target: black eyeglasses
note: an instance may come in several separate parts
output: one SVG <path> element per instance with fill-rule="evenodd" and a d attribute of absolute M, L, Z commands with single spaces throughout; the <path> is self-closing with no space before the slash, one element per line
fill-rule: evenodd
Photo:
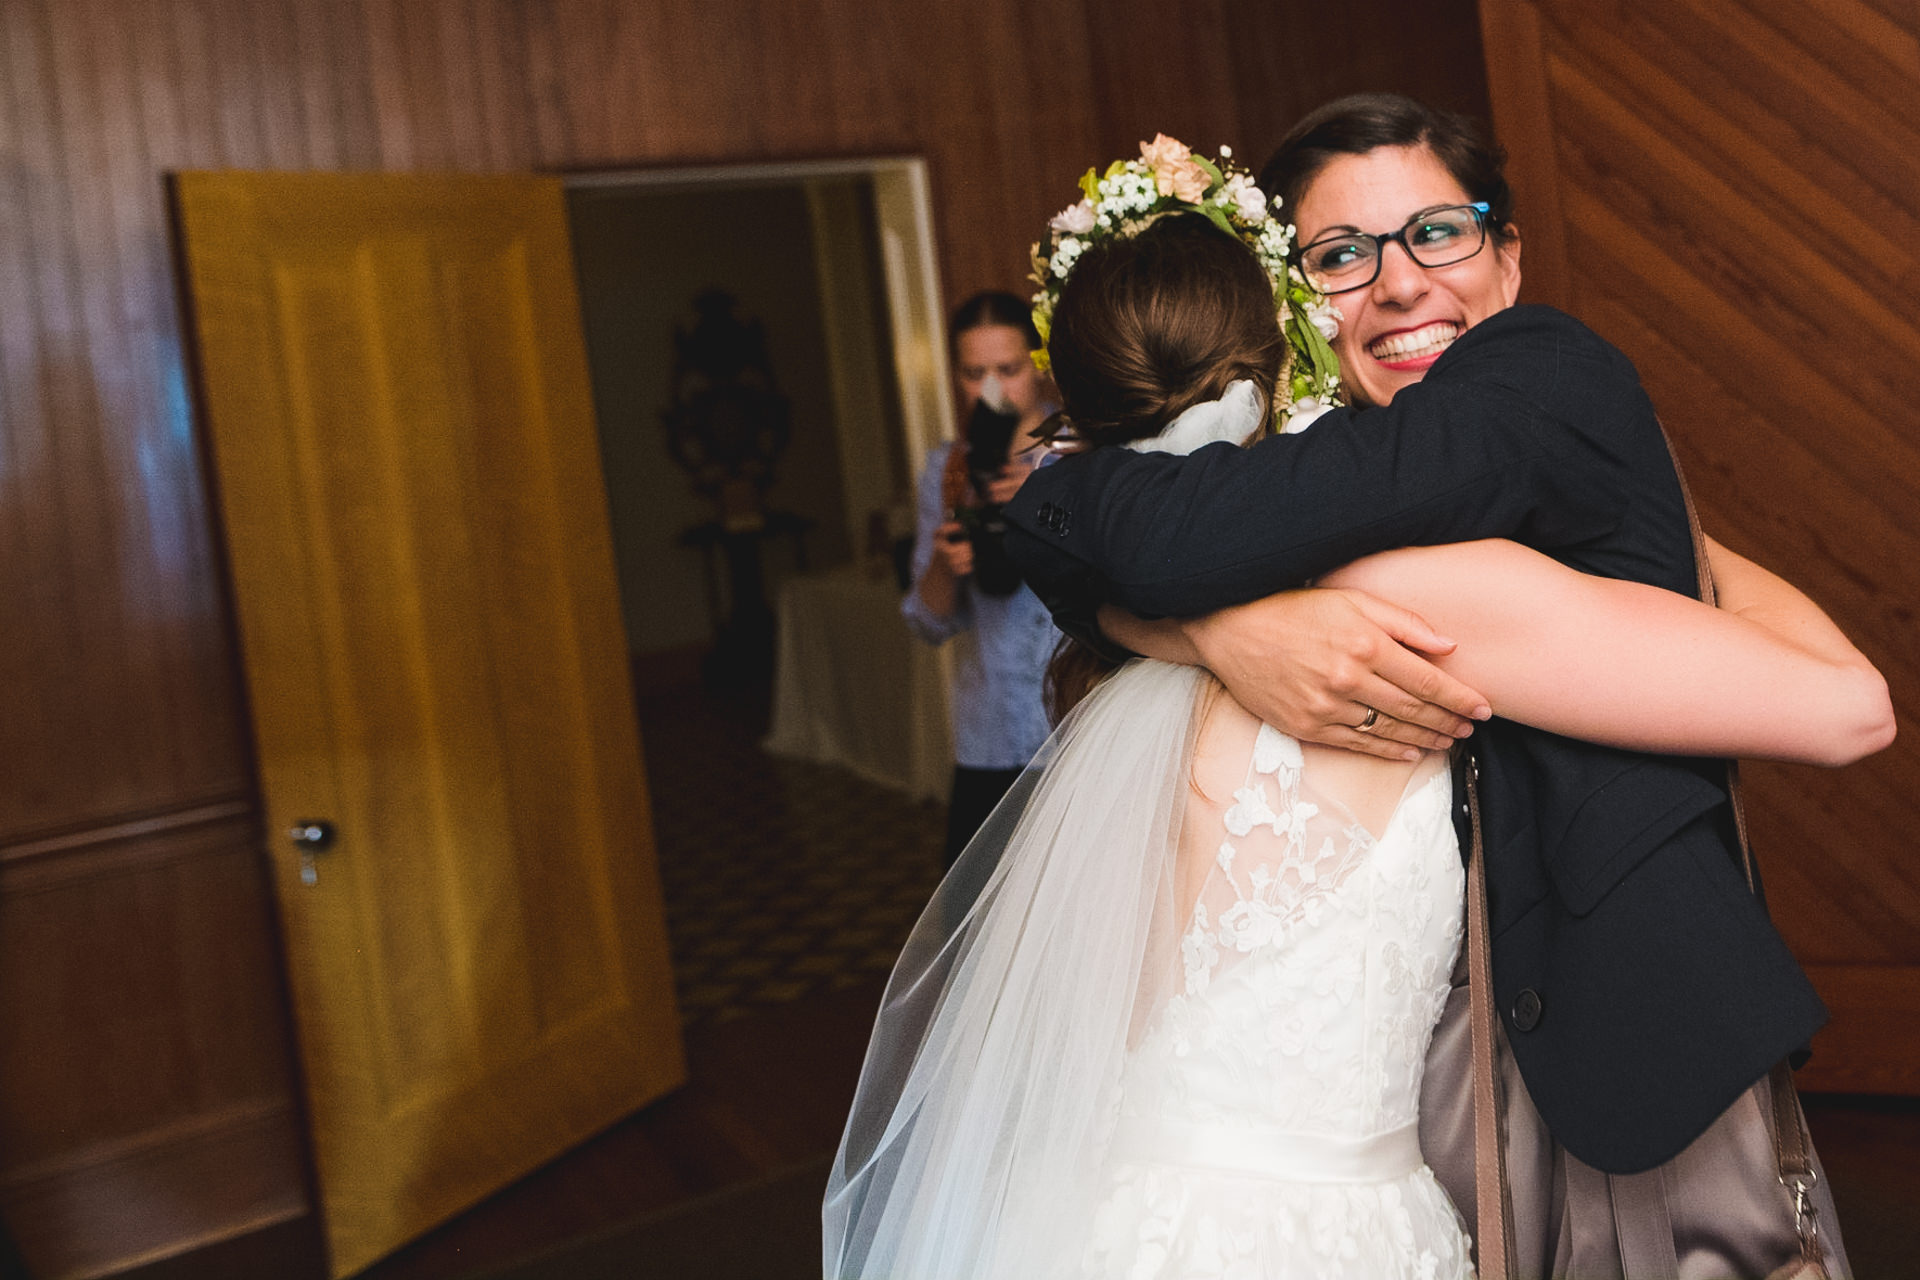
<path fill-rule="evenodd" d="M 1411 219 L 1401 229 L 1380 236 L 1350 231 L 1327 236 L 1299 250 L 1299 263 L 1308 280 L 1324 294 L 1333 295 L 1365 287 L 1377 279 L 1387 243 L 1398 242 L 1416 264 L 1434 269 L 1469 259 L 1484 249 L 1489 203 L 1479 202 L 1431 210 Z"/>

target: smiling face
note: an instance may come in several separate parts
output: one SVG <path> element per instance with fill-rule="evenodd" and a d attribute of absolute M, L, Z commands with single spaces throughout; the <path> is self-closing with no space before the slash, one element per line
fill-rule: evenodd
<path fill-rule="evenodd" d="M 1515 302 L 1520 282 L 1518 238 L 1499 243 L 1489 232 L 1487 247 L 1471 258 L 1439 268 L 1420 267 L 1398 243 L 1387 245 L 1374 283 L 1331 298 L 1344 316 L 1334 346 L 1349 393 L 1362 405 L 1386 405 L 1401 388 L 1418 381 L 1460 333 Z M 1411 218 L 1438 207 L 1470 203 L 1471 197 L 1427 147 L 1382 147 L 1364 154 L 1336 156 L 1309 182 L 1294 211 L 1299 245 L 1342 231 L 1383 235 L 1402 228 Z"/>
<path fill-rule="evenodd" d="M 955 364 L 954 372 L 960 395 L 962 416 L 969 414 L 980 397 L 981 387 L 989 373 L 996 374 L 1006 397 L 1016 411 L 1024 417 L 1034 412 L 1041 403 L 1042 385 L 1039 374 L 1033 363 L 1024 332 L 1009 325 L 988 324 L 966 329 L 959 334 L 954 344 Z"/>

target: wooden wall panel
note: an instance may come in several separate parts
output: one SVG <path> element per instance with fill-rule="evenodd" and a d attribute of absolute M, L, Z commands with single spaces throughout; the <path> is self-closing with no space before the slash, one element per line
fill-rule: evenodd
<path fill-rule="evenodd" d="M 1024 281 L 1026 248 L 1083 170 L 1162 128 L 1207 149 L 1228 140 L 1256 165 L 1295 114 L 1338 91 L 1397 86 L 1454 108 L 1486 112 L 1472 0 L 1361 0 L 1337 10 L 1300 0 L 1248 6 L 1216 0 L 937 0 L 553 0 L 5 0 L 0 5 L 0 761 L 0 1026 L 0 1213 L 39 1276 L 93 1274 L 301 1211 L 305 1199 L 294 1093 L 239 685 L 177 317 L 161 175 L 182 168 L 544 170 L 903 153 L 929 157 L 947 294 Z"/>
<path fill-rule="evenodd" d="M 1905 733 L 1888 752 L 1841 771 L 1760 765 L 1749 769 L 1749 808 L 1774 915 L 1835 1013 L 1801 1082 L 1811 1088 L 1920 1093 L 1920 873 L 1907 836 L 1920 820 L 1913 713 L 1920 709 L 1920 658 L 1912 644 L 1920 585 L 1920 333 L 1920 116 L 1920 7 L 1888 0 L 1480 0 L 1496 125 L 1512 150 L 1527 254 L 1527 295 L 1570 308 L 1628 351 L 1676 439 L 1710 533 L 1804 586 L 1887 674 Z M 1547 250 L 1536 274 L 1534 240 Z"/>
<path fill-rule="evenodd" d="M 278 962 L 257 860 L 252 805 L 236 800 L 11 846 L 0 852 L 0 1000 L 9 1032 L 1 1039 L 0 1190 L 9 1229 L 34 1275 L 103 1274 L 130 1259 L 170 1252 L 247 1227 L 286 1221 L 306 1211 L 301 1123 L 284 1064 L 285 1013 L 274 975 Z"/>

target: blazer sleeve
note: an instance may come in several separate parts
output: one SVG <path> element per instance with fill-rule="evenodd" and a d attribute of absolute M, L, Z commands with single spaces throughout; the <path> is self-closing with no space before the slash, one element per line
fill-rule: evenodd
<path fill-rule="evenodd" d="M 1422 382 L 1400 392 L 1390 406 L 1362 411 L 1335 409 L 1301 434 L 1270 437 L 1247 449 L 1219 443 L 1184 457 L 1105 448 L 1067 459 L 1032 476 L 1008 509 L 1010 551 L 1064 630 L 1084 635 L 1099 604 L 1115 603 L 1143 616 L 1190 616 L 1292 587 L 1366 554 L 1397 547 L 1505 536 L 1546 551 L 1603 537 L 1619 524 L 1632 498 L 1625 421 L 1652 416 L 1629 361 L 1577 321 L 1544 307 L 1503 311 L 1462 336 Z"/>

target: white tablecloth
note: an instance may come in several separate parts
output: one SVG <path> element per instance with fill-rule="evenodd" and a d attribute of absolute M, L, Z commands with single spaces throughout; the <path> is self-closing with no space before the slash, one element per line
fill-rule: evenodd
<path fill-rule="evenodd" d="M 912 637 L 899 613 L 900 596 L 891 578 L 876 579 L 852 567 L 790 579 L 781 588 L 777 607 L 778 639 L 771 728 L 762 746 L 775 754 L 845 767 L 871 781 L 922 798 L 946 800 L 954 757 L 942 653 Z M 948 645 L 972 642 L 964 634 Z"/>

